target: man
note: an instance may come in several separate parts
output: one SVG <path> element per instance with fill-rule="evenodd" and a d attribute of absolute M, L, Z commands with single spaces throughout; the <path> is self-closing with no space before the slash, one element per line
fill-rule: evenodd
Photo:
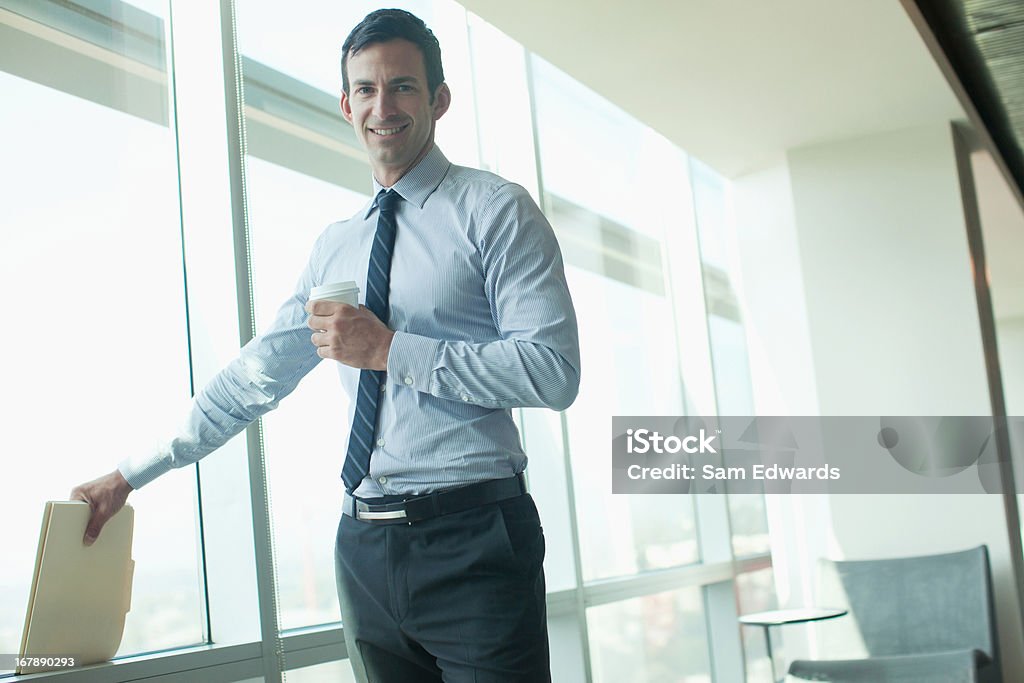
<path fill-rule="evenodd" d="M 336 541 L 336 572 L 349 656 L 359 680 L 402 683 L 425 681 L 529 682 L 550 680 L 543 569 L 544 541 L 535 505 L 522 484 L 526 460 L 509 409 L 520 406 L 569 407 L 580 384 L 577 326 L 558 248 L 551 228 L 525 190 L 494 175 L 450 164 L 434 144 L 435 125 L 451 105 L 436 38 L 421 20 L 402 10 L 372 12 L 343 43 L 341 112 L 367 150 L 377 196 L 353 218 L 329 226 L 319 238 L 292 297 L 282 307 L 270 328 L 247 344 L 236 359 L 198 394 L 186 428 L 160 454 L 122 461 L 115 472 L 76 488 L 71 495 L 93 506 L 86 542 L 124 503 L 129 493 L 172 468 L 194 463 L 273 407 L 322 359 L 337 361 L 343 386 L 353 398 L 342 475 L 347 494 Z M 311 287 L 357 278 L 366 306 L 308 300 Z"/>

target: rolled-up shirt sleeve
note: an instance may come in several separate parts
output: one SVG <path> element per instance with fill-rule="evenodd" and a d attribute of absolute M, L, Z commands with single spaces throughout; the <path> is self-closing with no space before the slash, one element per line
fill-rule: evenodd
<path fill-rule="evenodd" d="M 389 380 L 444 399 L 466 402 L 488 408 L 541 407 L 563 410 L 573 403 L 579 389 L 580 363 L 577 320 L 565 277 L 561 254 L 551 226 L 523 187 L 509 183 L 496 188 L 476 217 L 476 240 L 484 273 L 484 288 L 500 339 L 488 341 L 444 340 L 397 331 L 392 341 L 387 366 Z"/>
<path fill-rule="evenodd" d="M 310 340 L 311 332 L 306 323 L 308 317 L 304 309 L 311 288 L 315 283 L 316 262 L 321 240 L 318 240 L 292 295 L 279 309 L 271 325 L 242 348 L 238 357 L 216 375 L 193 399 L 191 409 L 177 433 L 153 452 L 130 457 L 118 463 L 118 469 L 132 487 L 138 489 L 168 471 L 195 463 L 245 429 L 249 424 L 276 407 L 321 360 Z"/>

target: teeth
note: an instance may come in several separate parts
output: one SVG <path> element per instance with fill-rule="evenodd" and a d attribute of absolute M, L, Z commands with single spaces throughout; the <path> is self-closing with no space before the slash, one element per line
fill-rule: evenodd
<path fill-rule="evenodd" d="M 405 126 L 401 127 L 385 129 L 370 129 L 375 133 L 382 136 L 386 136 L 395 134 L 401 131 L 404 127 Z"/>

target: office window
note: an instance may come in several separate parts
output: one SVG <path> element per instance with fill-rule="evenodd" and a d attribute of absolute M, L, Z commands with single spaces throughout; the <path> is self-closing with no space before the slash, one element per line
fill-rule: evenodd
<path fill-rule="evenodd" d="M 662 252 L 668 213 L 651 206 L 645 181 L 663 169 L 669 172 L 676 159 L 667 145 L 661 155 L 648 151 L 658 144 L 656 137 L 639 124 L 536 56 L 532 61 L 541 165 L 547 212 L 560 241 L 579 322 L 583 371 L 579 396 L 567 414 L 570 453 L 572 457 L 583 576 L 588 581 L 699 561 L 692 499 L 673 496 L 612 496 L 608 432 L 594 426 L 610 424 L 612 415 L 681 415 L 683 408 L 672 305 L 666 291 Z"/>
<path fill-rule="evenodd" d="M 285 680 L 289 683 L 356 683 L 356 679 L 348 660 L 340 660 L 286 671 Z"/>
<path fill-rule="evenodd" d="M 693 180 L 694 201 L 702 263 L 708 321 L 708 332 L 712 355 L 716 398 L 720 415 L 737 416 L 754 414 L 753 398 L 745 330 L 742 323 L 742 316 L 731 274 L 736 271 L 730 239 L 732 235 L 729 218 L 726 180 L 697 160 L 691 160 L 691 176 Z M 751 494 L 729 494 L 728 504 L 732 531 L 733 552 L 740 557 L 769 552 L 769 538 L 764 493 Z"/>
<path fill-rule="evenodd" d="M 0 13 L 0 41 L 6 45 L 0 60 L 0 98 L 2 102 L 0 185 L 4 186 L 4 228 L 0 235 L 0 286 L 4 287 L 9 333 L 0 338 L 0 353 L 6 360 L 6 395 L 17 398 L 5 419 L 4 501 L 8 519 L 0 581 L 0 652 L 18 652 L 42 513 L 46 500 L 65 500 L 72 487 L 111 471 L 125 456 L 152 451 L 156 435 L 166 433 L 169 416 L 182 415 L 190 395 L 188 346 L 178 202 L 175 133 L 169 114 L 166 3 L 108 4 L 109 14 L 88 13 L 73 3 L 20 3 Z M 203 641 L 195 477 L 175 476 L 155 482 L 129 501 L 136 509 L 133 600 L 119 654 L 124 655 Z"/>
<path fill-rule="evenodd" d="M 738 575 L 735 583 L 740 615 L 770 610 L 779 609 L 774 587 L 774 569 L 768 568 Z M 741 630 L 743 649 L 747 670 L 747 680 L 752 683 L 772 679 L 771 665 L 764 636 L 764 631 L 761 627 L 744 626 Z M 781 651 L 784 629 L 774 628 L 772 635 L 772 644 L 777 653 Z"/>
<path fill-rule="evenodd" d="M 334 362 L 322 362 L 303 381 L 301 387 L 262 421 L 267 474 L 272 500 L 281 627 L 288 628 L 333 622 L 340 618 L 335 586 L 333 550 L 343 492 L 340 476 L 347 422 L 348 398 L 341 390 Z M 249 205 L 254 298 L 258 330 L 272 320 L 279 305 L 292 294 L 298 275 L 306 264 L 314 239 L 330 222 L 355 213 L 368 197 L 250 156 L 248 163 Z"/>
<path fill-rule="evenodd" d="M 745 333 L 742 323 L 742 315 L 734 284 L 734 273 L 738 270 L 733 263 L 731 239 L 733 234 L 730 223 L 727 182 L 723 178 L 701 162 L 691 158 L 690 162 L 696 219 L 703 270 L 705 295 L 719 415 L 752 415 L 754 408 Z"/>
<path fill-rule="evenodd" d="M 712 680 L 708 655 L 707 636 L 700 588 L 684 589 L 660 593 L 591 608 L 587 611 L 593 679 L 597 683 L 708 683 Z"/>
<path fill-rule="evenodd" d="M 743 494 L 728 494 L 728 506 L 731 526 L 733 550 L 735 557 L 744 557 L 766 553 L 770 552 L 770 540 L 768 528 L 765 498 L 763 494 L 747 493 Z"/>
<path fill-rule="evenodd" d="M 511 181 L 522 185 L 537 201 L 538 185 L 535 143 L 527 68 L 527 53 L 523 46 L 475 15 L 467 13 L 468 33 L 473 74 L 472 95 L 477 112 L 477 126 L 480 149 L 480 168 L 494 172 Z"/>

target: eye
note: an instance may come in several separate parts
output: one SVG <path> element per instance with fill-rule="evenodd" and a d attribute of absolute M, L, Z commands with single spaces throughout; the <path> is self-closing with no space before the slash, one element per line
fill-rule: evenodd
<path fill-rule="evenodd" d="M 371 93 L 372 89 L 368 86 L 361 86 L 356 89 L 356 93 L 360 95 L 367 95 Z"/>
<path fill-rule="evenodd" d="M 411 92 L 414 90 L 413 86 L 404 84 L 402 85 L 398 85 L 396 89 L 399 92 Z"/>

